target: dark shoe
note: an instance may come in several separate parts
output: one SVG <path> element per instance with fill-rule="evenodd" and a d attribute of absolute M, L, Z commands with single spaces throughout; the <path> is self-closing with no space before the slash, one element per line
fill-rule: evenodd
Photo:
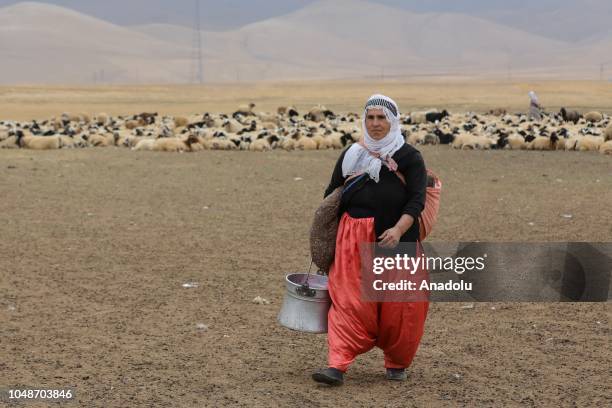
<path fill-rule="evenodd" d="M 333 368 L 327 368 L 313 374 L 312 376 L 313 380 L 320 383 L 324 383 L 332 386 L 343 385 L 343 372 L 337 369 Z"/>
<path fill-rule="evenodd" d="M 387 368 L 386 371 L 386 377 L 388 380 L 397 381 L 405 381 L 407 378 L 407 374 L 405 369 L 401 369 Z"/>

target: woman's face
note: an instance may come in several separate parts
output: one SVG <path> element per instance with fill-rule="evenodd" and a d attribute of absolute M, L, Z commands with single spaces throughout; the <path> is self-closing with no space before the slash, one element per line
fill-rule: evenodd
<path fill-rule="evenodd" d="M 367 111 L 365 121 L 366 128 L 368 133 L 373 139 L 378 140 L 382 139 L 389 133 L 391 126 L 386 117 L 383 110 L 379 108 L 373 108 L 368 110 Z"/>

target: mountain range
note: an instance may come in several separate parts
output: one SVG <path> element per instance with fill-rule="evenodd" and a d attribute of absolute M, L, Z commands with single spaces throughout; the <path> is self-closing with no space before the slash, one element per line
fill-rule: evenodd
<path fill-rule="evenodd" d="M 612 30 L 605 28 L 572 39 L 542 34 L 471 13 L 449 12 L 415 12 L 402 7 L 361 0 L 319 0 L 287 13 L 253 22 L 229 30 L 219 31 L 207 29 L 201 33 L 203 78 L 207 82 L 375 77 L 468 76 L 504 77 L 511 76 L 598 78 L 602 68 L 607 76 L 612 69 Z M 197 33 L 188 26 L 164 23 L 152 23 L 128 26 L 120 25 L 67 8 L 46 3 L 22 2 L 0 9 L 0 83 L 188 83 L 197 79 Z M 567 22 L 562 15 L 557 14 L 557 20 Z"/>

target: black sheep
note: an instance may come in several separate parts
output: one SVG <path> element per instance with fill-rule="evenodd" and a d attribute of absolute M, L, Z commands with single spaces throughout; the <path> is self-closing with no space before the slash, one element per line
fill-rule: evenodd
<path fill-rule="evenodd" d="M 343 146 L 348 146 L 346 145 L 351 144 L 355 141 L 354 140 L 351 134 L 347 133 L 343 133 L 343 135 L 340 139 Z"/>
<path fill-rule="evenodd" d="M 567 111 L 563 106 L 560 111 L 561 116 L 565 122 L 573 122 L 575 125 L 582 117 L 582 116 L 579 112 L 575 111 Z"/>
<path fill-rule="evenodd" d="M 330 110 L 326 110 L 322 112 L 325 117 L 332 120 L 336 118 L 336 115 Z"/>
<path fill-rule="evenodd" d="M 473 123 L 466 123 L 462 125 L 464 126 L 463 127 L 464 131 L 469 132 L 474 129 L 477 125 Z"/>
<path fill-rule="evenodd" d="M 146 125 L 150 125 L 155 123 L 156 122 L 156 118 L 159 114 L 156 112 L 152 113 L 144 112 L 136 116 L 137 119 L 142 119 L 142 120 Z"/>
<path fill-rule="evenodd" d="M 503 149 L 509 143 L 508 140 L 508 135 L 504 133 L 500 132 L 496 143 L 491 146 L 492 149 Z"/>
<path fill-rule="evenodd" d="M 206 123 L 207 122 L 201 121 L 199 122 L 188 124 L 187 129 L 191 130 L 195 128 L 203 128 L 207 127 L 206 124 Z"/>
<path fill-rule="evenodd" d="M 535 140 L 535 136 L 534 136 L 530 134 L 530 135 L 525 136 L 524 138 L 526 143 L 528 143 L 534 140 Z"/>
<path fill-rule="evenodd" d="M 281 139 L 277 137 L 279 136 L 274 135 L 270 135 L 267 139 L 271 146 L 274 143 L 278 143 L 280 140 Z"/>
<path fill-rule="evenodd" d="M 559 138 L 556 132 L 553 132 L 550 137 L 551 146 L 555 148 L 559 140 Z"/>
<path fill-rule="evenodd" d="M 449 113 L 445 110 L 441 111 L 443 112 L 434 112 L 426 113 L 425 117 L 427 122 L 436 123 L 434 122 L 439 121 L 444 118 L 449 116 Z"/>
<path fill-rule="evenodd" d="M 445 133 L 440 130 L 440 129 L 434 129 L 434 134 L 438 137 L 440 145 L 441 144 L 450 144 L 454 141 L 455 137 L 456 136 L 452 133 Z"/>
<path fill-rule="evenodd" d="M 257 126 L 256 125 L 256 121 L 251 121 L 251 123 L 249 127 L 248 128 L 244 128 L 238 131 L 236 135 L 240 135 L 244 133 L 251 132 L 255 131 Z"/>

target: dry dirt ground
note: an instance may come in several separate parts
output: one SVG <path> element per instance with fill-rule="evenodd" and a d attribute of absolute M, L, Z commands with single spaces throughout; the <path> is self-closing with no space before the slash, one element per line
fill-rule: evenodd
<path fill-rule="evenodd" d="M 505 81 L 459 80 L 455 78 L 436 78 L 408 82 L 393 80 L 296 82 L 271 83 L 263 82 L 197 86 L 193 85 L 185 86 L 95 86 L 85 87 L 63 86 L 0 86 L 0 119 L 30 120 L 58 116 L 65 111 L 76 113 L 83 112 L 91 114 L 103 112 L 113 115 L 139 113 L 143 111 L 156 111 L 161 114 L 176 115 L 205 112 L 232 112 L 241 104 L 251 101 L 255 102 L 257 111 L 275 111 L 280 104 L 292 105 L 303 111 L 321 102 L 334 111 L 359 111 L 369 96 L 378 91 L 395 98 L 402 112 L 436 107 L 449 109 L 452 113 L 469 111 L 484 112 L 494 108 L 504 108 L 512 112 L 524 112 L 528 107 L 528 90 L 536 90 L 543 105 L 550 111 L 558 111 L 561 106 L 582 111 L 599 110 L 612 114 L 612 82 L 596 81 L 509 80 Z"/>
<path fill-rule="evenodd" d="M 21 150 L 0 152 L 0 387 L 75 387 L 77 396 L 71 406 L 97 407 L 340 406 L 354 407 L 507 406 L 611 406 L 610 303 L 569 304 L 477 303 L 473 309 L 462 309 L 459 303 L 432 303 L 424 337 L 405 384 L 390 384 L 385 380 L 381 352 L 373 351 L 360 357 L 349 372 L 344 387 L 330 389 L 312 383 L 310 373 L 326 364 L 326 336 L 294 332 L 278 326 L 276 319 L 284 294 L 283 275 L 308 268 L 308 228 L 339 151 L 262 153 L 209 151 L 191 154 L 149 153 L 110 148 L 40 152 Z M 437 171 L 445 184 L 439 221 L 430 240 L 555 241 L 612 241 L 612 167 L 610 158 L 595 153 L 456 151 L 443 147 L 422 148 L 428 167 Z M 270 305 L 254 305 L 251 300 L 257 296 L 268 298 Z M 186 282 L 200 283 L 196 288 L 181 287 Z"/>

